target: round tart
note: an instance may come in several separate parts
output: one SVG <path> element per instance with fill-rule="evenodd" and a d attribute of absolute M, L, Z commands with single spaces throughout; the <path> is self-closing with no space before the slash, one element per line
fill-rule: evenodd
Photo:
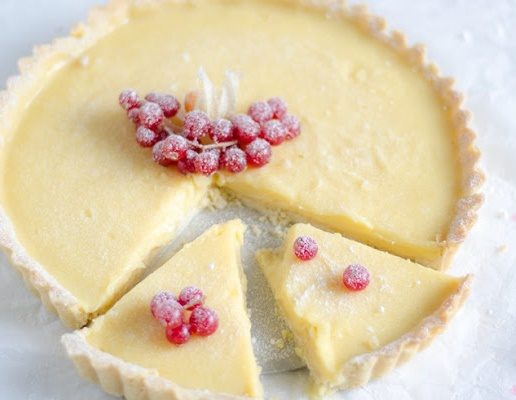
<path fill-rule="evenodd" d="M 107 6 L 93 10 L 87 23 L 78 25 L 69 37 L 36 49 L 34 57 L 20 61 L 21 76 L 10 79 L 0 98 L 0 164 L 0 245 L 6 249 L 27 283 L 69 327 L 80 328 L 115 304 L 139 279 L 155 249 L 168 242 L 196 211 L 203 207 L 210 185 L 230 191 L 252 207 L 283 210 L 297 220 L 306 220 L 360 242 L 435 269 L 444 269 L 475 220 L 483 196 L 477 192 L 484 176 L 477 168 L 479 153 L 474 144 L 475 135 L 468 126 L 469 113 L 461 108 L 462 96 L 452 88 L 453 80 L 440 77 L 436 66 L 425 61 L 423 46 L 408 47 L 401 32 L 386 32 L 385 20 L 369 15 L 365 9 L 321 1 L 223 0 L 112 0 Z M 301 122 L 302 134 L 276 148 L 269 164 L 234 174 L 221 172 L 205 177 L 155 165 L 150 150 L 143 150 L 134 142 L 134 127 L 115 99 L 124 88 L 132 87 L 139 92 L 168 91 L 183 99 L 195 85 L 197 72 L 201 66 L 218 83 L 229 69 L 241 77 L 235 112 L 245 112 L 252 102 L 280 94 Z M 464 295 L 467 284 L 393 257 L 390 262 L 437 281 L 422 315 L 412 316 L 403 330 L 379 340 L 378 349 L 411 330 L 448 297 L 455 306 Z M 69 351 L 77 343 L 125 358 L 93 333 L 111 319 L 109 311 L 84 331 L 66 340 Z M 328 387 L 343 387 L 365 382 L 364 378 L 327 378 L 317 371 L 317 362 L 305 357 L 317 381 Z M 209 386 L 215 392 L 256 395 L 260 393 L 254 376 L 248 389 Z M 96 351 L 73 358 L 86 375 L 95 376 L 86 360 Z M 107 357 L 98 365 L 117 365 L 106 374 L 131 370 Z M 132 397 L 126 390 L 124 380 L 117 379 L 110 391 Z M 123 308 L 145 281 L 114 306 Z M 339 367 L 356 354 L 354 350 L 334 364 Z M 127 357 L 144 368 L 161 369 Z"/>

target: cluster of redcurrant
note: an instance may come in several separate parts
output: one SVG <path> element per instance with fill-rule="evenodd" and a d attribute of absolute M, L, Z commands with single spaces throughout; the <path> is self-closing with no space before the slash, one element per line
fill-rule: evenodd
<path fill-rule="evenodd" d="M 370 281 L 370 274 L 366 267 L 359 264 L 352 264 L 345 269 L 342 276 L 342 283 L 348 290 L 355 291 L 359 291 L 365 289 L 368 285 Z M 313 259 L 318 254 L 318 244 L 314 239 L 308 236 L 298 236 L 294 242 L 293 247 L 294 255 L 299 259 L 305 261 Z"/>
<path fill-rule="evenodd" d="M 150 308 L 153 317 L 162 323 L 166 328 L 166 338 L 172 343 L 178 345 L 184 344 L 190 339 L 191 335 L 208 336 L 214 333 L 218 327 L 218 316 L 214 311 L 207 307 L 203 306 L 204 298 L 203 292 L 197 287 L 191 286 L 183 289 L 177 298 L 172 293 L 164 291 L 156 294 L 151 301 Z"/>
<path fill-rule="evenodd" d="M 250 106 L 247 114 L 236 114 L 229 119 L 221 118 L 212 121 L 204 111 L 191 109 L 192 98 L 196 92 L 190 92 L 185 101 L 185 111 L 184 118 L 178 118 L 181 103 L 172 95 L 156 93 L 150 93 L 142 100 L 134 90 L 124 90 L 119 97 L 119 104 L 126 110 L 128 118 L 136 124 L 136 141 L 143 147 L 152 147 L 154 160 L 159 164 L 165 166 L 175 165 L 181 173 L 199 173 L 208 176 L 221 169 L 234 173 L 242 172 L 248 166 L 259 167 L 269 163 L 272 153 L 272 146 L 278 145 L 299 135 L 301 130 L 299 118 L 287 113 L 286 102 L 280 98 L 272 98 L 267 101 L 257 101 Z"/>

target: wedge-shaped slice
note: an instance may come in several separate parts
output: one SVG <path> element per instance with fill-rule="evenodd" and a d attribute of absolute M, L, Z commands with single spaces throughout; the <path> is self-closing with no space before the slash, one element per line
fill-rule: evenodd
<path fill-rule="evenodd" d="M 354 387 L 366 383 L 369 379 L 381 376 L 428 344 L 436 334 L 440 332 L 468 294 L 470 277 L 458 278 L 449 276 L 392 255 L 344 238 L 338 234 L 331 234 L 304 224 L 297 224 L 289 230 L 283 249 L 278 251 L 263 250 L 257 254 L 259 262 L 268 280 L 282 312 L 294 334 L 299 353 L 305 360 L 318 390 Z M 342 277 L 344 269 L 350 264 L 360 264 L 366 267 L 370 274 L 370 283 L 364 290 L 352 292 L 343 286 Z M 293 244 L 297 237 L 306 235 L 315 238 L 319 247 L 318 254 L 311 261 L 301 261 L 293 254 Z"/>
<path fill-rule="evenodd" d="M 162 267 L 140 283 L 123 297 L 109 312 L 93 321 L 91 326 L 71 334 L 64 335 L 62 340 L 67 351 L 82 375 L 99 384 L 109 393 L 124 396 L 128 399 L 155 399 L 160 398 L 183 399 L 212 398 L 223 399 L 241 396 L 257 397 L 261 395 L 259 372 L 252 350 L 250 331 L 250 322 L 246 314 L 245 294 L 245 280 L 240 263 L 240 251 L 245 227 L 238 219 L 211 228 L 193 242 L 187 245 Z M 182 288 L 191 285 L 201 288 L 206 296 L 206 305 L 217 312 L 219 319 L 218 331 L 208 337 L 193 337 L 185 344 L 179 347 L 167 342 L 164 329 L 150 314 L 149 305 L 153 295 L 162 290 L 179 293 Z"/>

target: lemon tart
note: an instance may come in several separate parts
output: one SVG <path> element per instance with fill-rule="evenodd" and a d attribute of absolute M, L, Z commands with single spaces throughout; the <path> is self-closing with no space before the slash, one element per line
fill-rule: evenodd
<path fill-rule="evenodd" d="M 1 96 L 0 201 L 1 245 L 7 249 L 27 282 L 68 325 L 78 327 L 105 310 L 134 284 L 152 250 L 174 236 L 174 232 L 200 205 L 210 183 L 217 184 L 260 206 L 279 208 L 369 244 L 437 268 L 444 267 L 474 221 L 482 196 L 476 192 L 483 178 L 476 165 L 479 154 L 473 143 L 475 134 L 467 127 L 468 113 L 460 108 L 462 96 L 452 89 L 452 80 L 439 77 L 436 66 L 426 63 L 421 45 L 409 49 L 401 33 L 386 33 L 383 19 L 370 16 L 364 9 L 318 2 L 251 0 L 223 1 L 113 1 L 108 6 L 94 10 L 88 22 L 75 28 L 71 37 L 38 48 L 33 58 L 20 61 L 21 76 L 8 81 L 8 91 Z M 142 92 L 170 89 L 180 97 L 194 86 L 199 65 L 216 78 L 229 68 L 242 76 L 237 111 L 257 99 L 280 94 L 301 119 L 304 134 L 279 148 L 268 167 L 235 175 L 215 175 L 214 179 L 181 175 L 153 164 L 148 155 L 133 143 L 130 124 L 116 104 L 117 93 L 129 86 Z"/>
<path fill-rule="evenodd" d="M 240 253 L 245 227 L 238 219 L 211 228 L 195 240 L 182 248 L 174 257 L 132 289 L 104 315 L 94 320 L 90 326 L 74 333 L 64 335 L 62 340 L 68 353 L 81 373 L 86 377 L 100 384 L 107 392 L 117 395 L 124 395 L 126 399 L 170 398 L 179 399 L 214 398 L 259 397 L 261 393 L 258 368 L 252 350 L 249 320 L 246 313 L 245 298 L 245 280 L 240 262 Z M 168 342 L 162 326 L 154 320 L 149 309 L 153 296 L 162 290 L 177 294 L 184 288 L 189 286 L 201 288 L 205 296 L 205 303 L 218 314 L 218 328 L 212 336 L 192 338 L 186 343 L 178 347 Z"/>
<path fill-rule="evenodd" d="M 331 234 L 306 224 L 296 224 L 289 229 L 283 247 L 277 251 L 261 250 L 256 257 L 270 285 L 284 317 L 293 332 L 299 353 L 306 362 L 319 392 L 362 385 L 372 378 L 379 377 L 407 359 L 424 347 L 438 334 L 462 303 L 469 292 L 470 277 L 455 278 L 345 238 L 338 234 Z M 298 239 L 313 242 L 315 251 L 298 254 L 295 247 Z"/>

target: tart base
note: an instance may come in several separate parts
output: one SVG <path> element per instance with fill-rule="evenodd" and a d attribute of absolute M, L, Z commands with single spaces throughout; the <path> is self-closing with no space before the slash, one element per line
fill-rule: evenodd
<path fill-rule="evenodd" d="M 215 393 L 205 390 L 198 390 L 186 389 L 166 379 L 160 377 L 155 370 L 146 369 L 124 361 L 109 354 L 89 346 L 82 331 L 63 335 L 61 341 L 68 355 L 75 365 L 81 376 L 89 381 L 100 385 L 107 393 L 117 396 L 123 396 L 128 400 L 204 400 L 208 399 L 221 400 L 238 400 L 249 399 L 249 397 Z"/>

